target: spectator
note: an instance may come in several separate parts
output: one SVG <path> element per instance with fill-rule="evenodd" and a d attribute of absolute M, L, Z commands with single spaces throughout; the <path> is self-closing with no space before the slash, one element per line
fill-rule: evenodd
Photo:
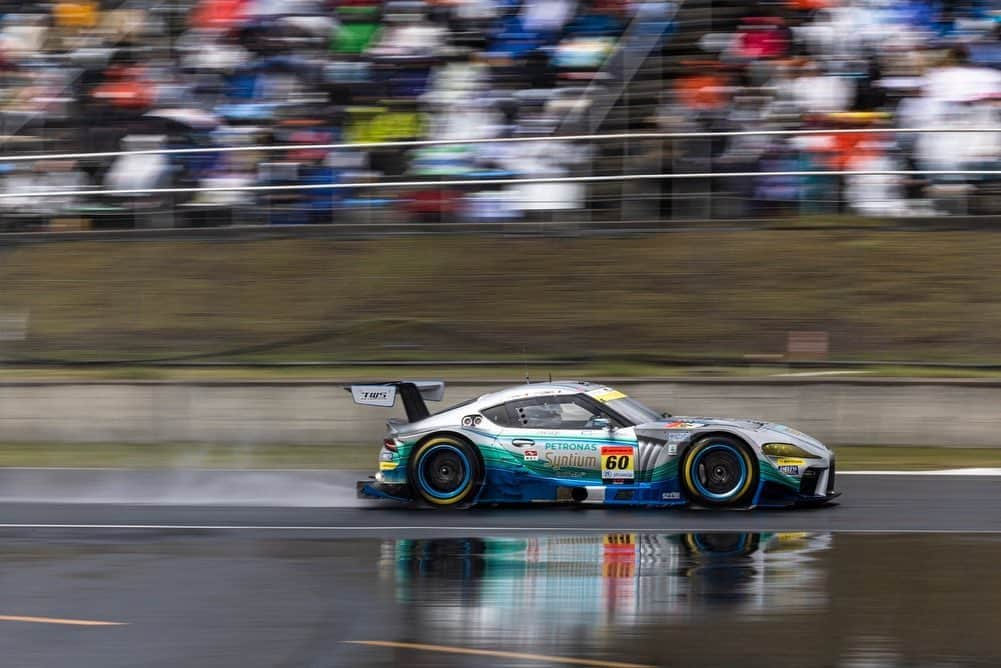
<path fill-rule="evenodd" d="M 804 129 L 825 131 L 804 141 L 742 136 L 643 144 L 626 150 L 652 168 L 690 172 L 781 171 L 792 175 L 693 179 L 669 187 L 692 197 L 719 189 L 743 203 L 730 213 L 844 209 L 881 215 L 926 209 L 926 189 L 959 186 L 972 193 L 985 182 L 978 178 L 918 179 L 860 176 L 843 180 L 795 175 L 801 170 L 988 169 L 997 168 L 999 133 L 853 134 L 838 131 L 863 126 L 996 127 L 1001 80 L 996 9 L 984 2 L 938 4 L 921 0 L 801 0 L 728 8 L 704 21 L 699 9 L 652 0 L 182 0 L 170 3 L 138 2 L 122 10 L 94 0 L 7 3 L 0 24 L 0 115 L 8 152 L 116 151 L 141 146 L 227 148 L 247 142 L 307 144 L 402 142 L 417 139 L 465 141 L 547 136 L 577 127 L 631 131 L 659 128 L 690 131 Z M 518 145 L 492 142 L 429 147 L 364 147 L 351 153 L 362 169 L 339 169 L 345 155 L 322 151 L 137 155 L 73 163 L 41 163 L 54 177 L 12 162 L 3 177 L 6 191 L 26 194 L 0 205 L 8 214 L 17 207 L 50 212 L 76 203 L 39 204 L 38 185 L 73 188 L 87 180 L 118 189 L 200 185 L 297 185 L 400 178 L 539 178 L 636 171 L 627 159 L 597 160 L 595 148 L 550 141 Z M 530 184 L 517 188 L 443 188 L 379 191 L 326 188 L 256 197 L 246 193 L 204 194 L 190 205 L 242 207 L 265 201 L 283 222 L 328 221 L 361 202 L 369 210 L 418 212 L 418 218 L 463 217 L 467 197 L 484 219 L 589 206 L 597 186 Z M 190 118 L 212 118 L 211 126 L 179 131 L 152 127 L 150 119 L 181 110 Z M 131 207 L 169 203 L 139 196 L 122 199 Z M 639 97 L 650 110 L 616 114 Z M 711 215 L 670 203 L 674 215 Z M 664 75 L 654 82 L 641 76 L 647 67 Z M 671 19 L 676 33 L 659 39 Z"/>

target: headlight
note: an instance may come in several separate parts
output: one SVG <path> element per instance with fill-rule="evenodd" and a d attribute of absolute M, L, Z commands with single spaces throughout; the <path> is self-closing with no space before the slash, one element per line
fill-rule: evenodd
<path fill-rule="evenodd" d="M 771 457 L 789 457 L 805 459 L 820 459 L 820 456 L 807 451 L 793 444 L 779 443 L 769 443 L 762 446 L 762 451 L 767 455 Z"/>

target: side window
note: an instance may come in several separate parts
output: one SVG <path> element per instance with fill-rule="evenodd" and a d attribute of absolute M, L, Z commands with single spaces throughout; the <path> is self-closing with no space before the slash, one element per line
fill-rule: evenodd
<path fill-rule="evenodd" d="M 508 404 L 500 404 L 500 405 L 485 409 L 481 411 L 482 415 L 488 420 L 499 426 L 506 427 L 514 427 L 519 425 L 511 418 L 508 408 Z"/>
<path fill-rule="evenodd" d="M 581 429 L 589 427 L 591 419 L 599 415 L 597 412 L 577 403 L 566 402 L 561 404 L 563 424 L 565 428 L 570 428 Z"/>
<path fill-rule="evenodd" d="M 517 421 L 517 426 L 527 428 L 550 429 L 583 429 L 590 428 L 591 419 L 600 415 L 600 412 L 586 405 L 573 396 L 555 396 L 553 397 L 542 397 L 516 402 L 512 405 Z"/>
<path fill-rule="evenodd" d="M 517 402 L 514 406 L 519 426 L 527 428 L 550 429 L 561 429 L 562 413 L 556 397 L 541 397 Z"/>

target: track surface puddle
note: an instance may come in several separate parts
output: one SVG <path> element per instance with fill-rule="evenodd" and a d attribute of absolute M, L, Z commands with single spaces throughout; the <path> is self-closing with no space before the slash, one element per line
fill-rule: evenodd
<path fill-rule="evenodd" d="M 0 622 L 0 645 L 10 665 L 132 666 L 136 656 L 151 657 L 150 665 L 498 666 L 630 664 L 644 666 L 993 666 L 1001 664 L 1001 636 L 996 629 L 1001 606 L 1001 534 L 625 533 L 390 539 L 357 539 L 202 531 L 47 533 L 0 531 L 0 576 L 4 590 L 4 616 L 111 619 L 126 625 L 79 629 L 56 625 Z"/>

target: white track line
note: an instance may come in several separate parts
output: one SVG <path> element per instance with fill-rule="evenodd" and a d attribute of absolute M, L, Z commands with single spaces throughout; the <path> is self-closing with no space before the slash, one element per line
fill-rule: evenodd
<path fill-rule="evenodd" d="M 610 668 L 655 668 L 651 665 L 605 660 L 547 655 L 495 650 L 489 650 L 454 646 L 430 644 L 372 640 L 349 640 L 344 643 L 387 648 L 464 655 L 481 656 L 549 664 L 563 664 L 583 666 L 596 666 Z"/>
<path fill-rule="evenodd" d="M 453 139 L 409 140 L 362 143 L 340 143 L 280 145 L 224 146 L 170 149 L 161 148 L 130 151 L 112 151 L 81 153 L 34 154 L 2 156 L 4 162 L 114 157 L 131 155 L 220 153 L 258 151 L 372 149 L 394 147 L 442 146 L 475 144 L 528 143 L 563 141 L 618 139 L 628 140 L 651 139 L 670 139 L 708 137 L 828 135 L 836 131 L 830 129 L 770 129 L 703 132 L 652 132 L 538 136 Z M 840 134 L 866 134 L 879 133 L 892 134 L 941 133 L 997 133 L 1001 128 L 981 127 L 970 128 L 956 127 L 925 127 L 921 128 L 843 128 L 835 130 Z"/>
<path fill-rule="evenodd" d="M 124 622 L 60 618 L 32 616 L 12 615 L 0 615 L 0 621 L 27 623 L 79 626 L 123 626 L 128 624 Z"/>
<path fill-rule="evenodd" d="M 863 370 L 834 370 L 830 371 L 818 371 L 796 372 L 792 372 L 771 374 L 771 377 L 801 377 L 830 376 L 853 375 L 872 373 L 871 371 Z"/>

